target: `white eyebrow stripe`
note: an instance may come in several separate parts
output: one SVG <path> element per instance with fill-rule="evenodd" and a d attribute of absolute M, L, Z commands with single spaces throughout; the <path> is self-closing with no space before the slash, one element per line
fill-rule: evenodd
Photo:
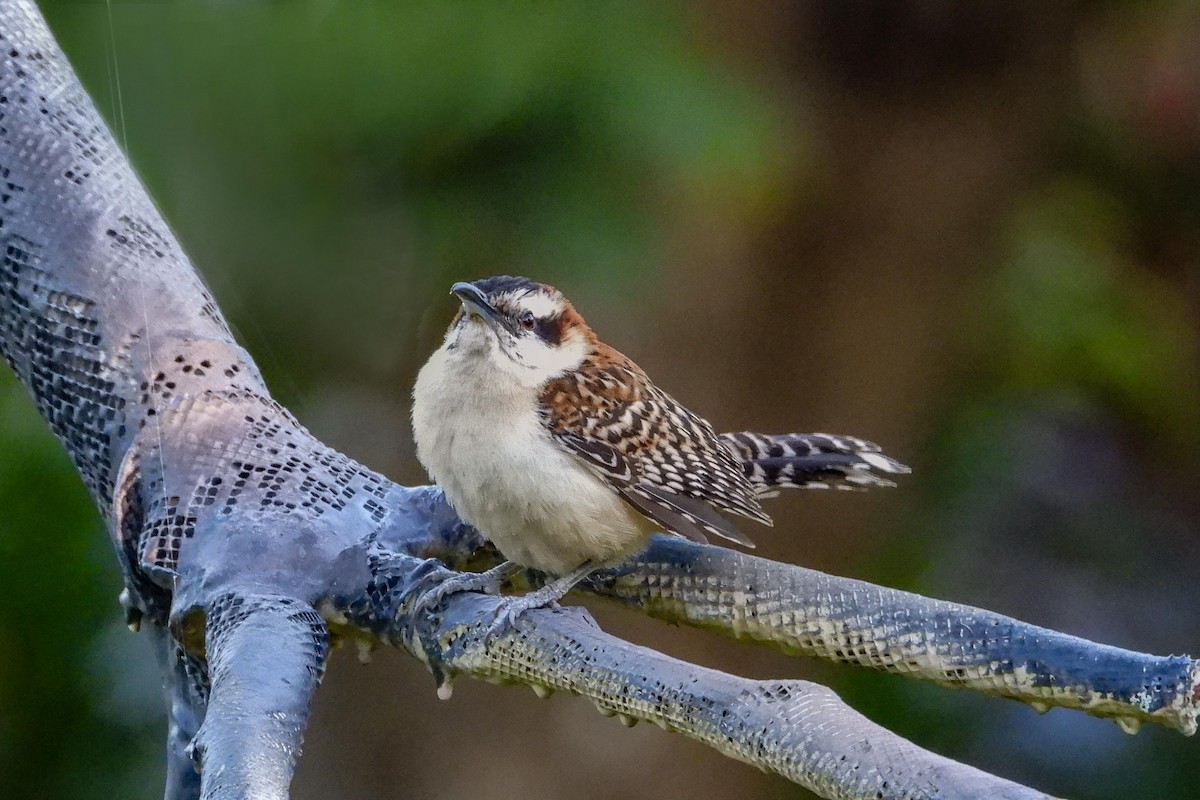
<path fill-rule="evenodd" d="M 544 292 L 535 292 L 516 299 L 516 305 L 533 313 L 535 317 L 546 318 L 559 314 L 564 309 L 561 299 L 553 297 Z"/>

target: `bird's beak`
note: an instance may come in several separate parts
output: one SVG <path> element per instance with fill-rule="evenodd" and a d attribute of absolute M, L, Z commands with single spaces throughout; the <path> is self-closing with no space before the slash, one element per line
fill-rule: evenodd
<path fill-rule="evenodd" d="M 487 322 L 502 328 L 509 329 L 508 320 L 489 303 L 485 294 L 473 284 L 466 282 L 457 282 L 452 286 L 451 293 L 458 297 L 468 315 L 480 318 Z"/>

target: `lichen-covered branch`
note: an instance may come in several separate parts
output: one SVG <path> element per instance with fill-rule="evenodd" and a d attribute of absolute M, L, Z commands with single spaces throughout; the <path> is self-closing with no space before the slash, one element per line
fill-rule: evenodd
<path fill-rule="evenodd" d="M 392 553 L 379 553 L 375 563 L 376 580 L 365 598 L 338 598 L 334 603 L 349 625 L 374 632 L 426 660 L 445 682 L 460 674 L 491 681 L 528 683 L 541 698 L 560 690 L 588 697 L 603 714 L 619 717 L 628 726 L 641 719 L 698 740 L 731 757 L 774 772 L 829 798 L 930 798 L 941 797 L 1044 798 L 1049 796 L 926 751 L 873 723 L 847 706 L 829 688 L 801 680 L 761 681 L 745 679 L 684 662 L 616 638 L 600 630 L 586 612 L 576 607 L 531 611 L 521 618 L 518 631 L 508 631 L 484 646 L 489 623 L 509 600 L 470 593 L 453 595 L 437 613 L 413 619 L 408 614 L 416 589 L 450 573 L 430 562 Z"/>
<path fill-rule="evenodd" d="M 1196 733 L 1200 706 L 1200 662 L 1184 656 L 1159 657 L 1100 644 L 987 611 L 763 559 L 741 552 L 659 537 L 646 552 L 629 564 L 591 577 L 586 588 L 668 621 L 689 624 L 798 654 L 867 667 L 1020 700 L 1042 711 L 1054 706 L 1078 709 L 1097 716 L 1113 718 L 1131 733 L 1143 722 L 1159 723 L 1189 735 Z"/>
<path fill-rule="evenodd" d="M 316 687 L 329 645 L 324 621 L 313 609 L 288 597 L 226 595 L 209 604 L 207 628 L 213 632 L 206 643 L 206 656 L 211 685 L 207 717 L 191 744 L 191 753 L 204 767 L 201 777 L 201 796 L 213 800 L 231 800 L 248 796 L 257 800 L 286 800 L 309 711 L 311 696 Z M 289 647 L 292 651 L 263 648 L 264 641 Z"/>
<path fill-rule="evenodd" d="M 502 600 L 463 593 L 416 620 L 407 616 L 415 594 L 446 570 L 412 554 L 424 548 L 463 563 L 480 541 L 454 517 L 435 488 L 402 488 L 319 442 L 271 398 L 250 356 L 235 342 L 211 298 L 110 135 L 30 0 L 0 0 L 0 352 L 27 388 L 42 415 L 70 455 L 108 524 L 125 579 L 124 603 L 130 623 L 150 630 L 161 655 L 170 707 L 168 798 L 285 797 L 312 693 L 324 665 L 327 620 L 343 635 L 386 638 L 425 658 L 435 670 L 581 692 L 615 713 L 657 721 L 833 797 L 1039 796 L 1035 793 L 922 751 L 859 716 L 823 688 L 797 682 L 751 682 L 679 662 L 602 634 L 578 613 L 531 613 L 527 625 L 482 649 L 478 635 Z M 747 586 L 743 574 L 715 574 L 701 601 L 686 584 L 710 564 L 712 551 L 696 549 L 649 566 L 644 578 L 623 577 L 611 590 L 680 585 L 684 620 L 708 624 L 731 609 L 730 630 L 753 607 L 759 641 L 798 635 L 765 604 L 736 603 L 722 611 L 720 595 L 762 591 L 773 599 L 806 590 L 780 573 L 780 586 Z M 903 627 L 887 628 L 864 590 L 861 624 L 877 635 L 906 635 Z M 951 639 L 985 653 L 996 640 L 959 630 Z M 1062 659 L 1098 652 L 1072 639 L 1061 652 Z M 928 638 L 931 666 L 947 662 L 938 638 Z M 850 618 L 854 613 L 818 597 L 815 608 Z M 625 596 L 652 609 L 664 595 Z M 1098 672 L 1078 672 L 1076 687 L 1103 676 Z M 1121 697 L 1126 689 L 1092 685 L 1093 690 Z M 199 782 L 188 770 L 193 755 L 202 773 Z M 941 621 L 915 620 L 918 633 Z"/>
<path fill-rule="evenodd" d="M 192 698 L 189 675 L 189 658 L 178 647 L 165 627 L 149 626 L 145 633 L 153 638 L 155 651 L 159 657 L 159 665 L 164 677 L 164 696 L 168 727 L 166 754 L 166 779 L 165 800 L 198 800 L 200 793 L 200 778 L 190 753 L 190 745 L 198 730 L 200 724 Z"/>
<path fill-rule="evenodd" d="M 773 561 L 731 549 L 698 544 L 675 537 L 656 536 L 646 551 L 619 568 L 597 571 L 577 589 L 611 599 L 668 622 L 693 626 L 797 655 L 817 657 L 1019 700 L 1042 712 L 1059 706 L 1113 719 L 1127 732 L 1135 733 L 1143 722 L 1158 723 L 1190 736 L 1196 732 L 1200 711 L 1200 661 L 1186 656 L 1156 656 L 1100 644 L 984 610 Z M 461 563 L 482 543 L 469 529 L 429 527 L 392 543 L 399 551 Z"/>

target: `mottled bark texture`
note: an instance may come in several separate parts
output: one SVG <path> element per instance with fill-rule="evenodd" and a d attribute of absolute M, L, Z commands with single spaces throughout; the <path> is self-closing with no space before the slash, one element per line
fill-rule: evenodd
<path fill-rule="evenodd" d="M 451 573 L 435 557 L 461 564 L 482 542 L 459 523 L 435 487 L 403 488 L 323 445 L 272 399 L 251 357 L 235 342 L 219 311 L 75 77 L 32 1 L 1 0 L 0 13 L 0 350 L 75 463 L 110 529 L 127 584 L 123 599 L 129 619 L 152 636 L 161 655 L 169 705 L 168 798 L 286 798 L 313 692 L 322 673 L 332 634 L 394 644 L 425 660 L 443 682 L 458 674 L 586 694 L 603 712 L 652 721 L 834 798 L 1043 797 L 1039 793 L 930 753 L 865 720 L 824 687 L 801 681 L 752 681 L 692 665 L 606 635 L 579 609 L 531 612 L 519 627 L 484 648 L 482 635 L 505 599 L 463 593 L 416 619 L 410 613 L 415 594 Z M 1153 657 L 1106 647 L 991 614 L 721 550 L 660 538 L 629 567 L 596 576 L 587 587 L 656 615 L 804 653 L 1124 720 L 1160 722 L 1190 734 L 1196 727 L 1199 666 L 1191 659 Z"/>

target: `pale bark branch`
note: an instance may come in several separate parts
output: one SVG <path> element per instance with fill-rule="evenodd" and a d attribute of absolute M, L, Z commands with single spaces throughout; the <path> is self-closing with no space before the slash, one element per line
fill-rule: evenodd
<path fill-rule="evenodd" d="M 417 620 L 407 614 L 416 593 L 446 571 L 419 553 L 438 552 L 459 564 L 479 545 L 478 535 L 458 522 L 436 489 L 400 487 L 316 440 L 272 398 L 250 356 L 235 342 L 214 303 L 103 123 L 30 0 L 0 0 L 0 350 L 77 466 L 109 526 L 125 578 L 127 615 L 150 630 L 162 658 L 170 716 L 167 797 L 221 799 L 286 796 L 311 698 L 327 653 L 326 620 L 340 635 L 384 638 L 427 660 L 437 672 L 516 681 L 588 695 L 607 711 L 658 722 L 834 798 L 1035 797 L 1040 794 L 929 753 L 864 719 L 821 686 L 800 682 L 749 681 L 678 661 L 601 633 L 582 612 L 531 612 L 526 623 L 484 649 L 479 635 L 503 600 L 462 593 Z M 645 558 L 593 585 L 653 613 L 806 652 L 912 672 L 921 677 L 1070 706 L 1087 692 L 1106 701 L 1087 710 L 1127 717 L 1140 701 L 1145 717 L 1187 730 L 1195 725 L 1196 662 L 1153 659 L 1018 625 L 982 612 L 834 579 L 711 548 L 683 548 L 656 542 Z M 1039 694 L 1014 675 L 1042 657 L 1057 691 Z M 1146 695 L 1130 672 L 1139 663 L 1161 671 L 1161 692 Z M 1012 661 L 1012 670 L 980 670 L 988 654 Z M 203 778 L 188 767 L 194 754 Z"/>

